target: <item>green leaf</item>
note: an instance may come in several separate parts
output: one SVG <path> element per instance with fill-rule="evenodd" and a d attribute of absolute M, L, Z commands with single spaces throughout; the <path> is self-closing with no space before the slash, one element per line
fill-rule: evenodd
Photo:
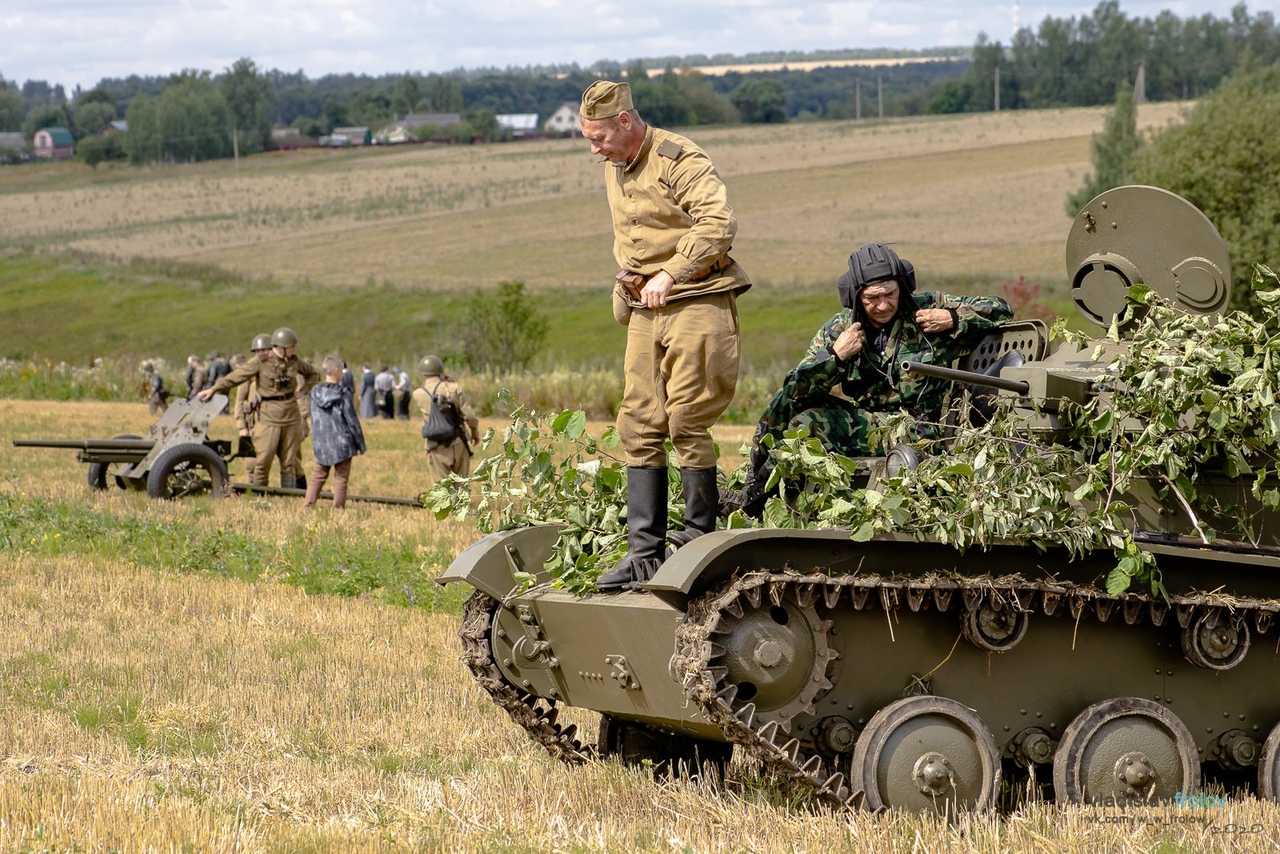
<path fill-rule="evenodd" d="M 1110 571 L 1106 579 L 1106 586 L 1107 592 L 1111 595 L 1119 595 L 1127 590 L 1131 582 L 1131 576 L 1118 566 Z"/>

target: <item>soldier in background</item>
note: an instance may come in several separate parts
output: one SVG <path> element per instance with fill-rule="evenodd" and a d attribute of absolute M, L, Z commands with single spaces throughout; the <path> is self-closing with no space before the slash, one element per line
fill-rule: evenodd
<path fill-rule="evenodd" d="M 256 453 L 252 484 L 267 485 L 273 459 L 279 457 L 281 468 L 281 487 L 296 488 L 296 463 L 303 438 L 303 423 L 298 397 L 307 395 L 319 379 L 318 371 L 307 362 L 296 356 L 297 336 L 292 329 L 281 327 L 271 335 L 271 358 L 265 360 L 256 355 L 244 365 L 197 395 L 202 401 L 217 393 L 224 393 L 251 380 L 256 381 L 258 406 L 257 415 L 259 428 L 254 442 Z"/>
<path fill-rule="evenodd" d="M 259 402 L 257 398 L 256 376 L 236 388 L 236 401 L 233 410 L 239 436 L 243 439 L 249 439 L 254 450 L 253 455 L 246 457 L 246 476 L 250 483 L 256 483 L 254 477 L 256 458 L 257 439 L 254 438 Z M 271 335 L 267 333 L 260 333 L 251 340 L 251 350 L 255 357 L 263 361 L 269 361 L 271 356 Z M 233 365 L 232 372 L 238 370 L 241 365 Z"/>
<path fill-rule="evenodd" d="M 900 366 L 907 360 L 946 366 L 971 351 L 986 334 L 1014 315 L 1007 302 L 995 296 L 961 297 L 940 292 L 916 292 L 915 267 L 884 244 L 865 244 L 849 257 L 849 268 L 837 282 L 843 308 L 818 330 L 802 360 L 788 375 L 762 415 L 752 440 L 751 467 L 743 489 L 725 495 L 720 507 L 721 516 L 739 509 L 758 517 L 766 501 L 765 489 L 773 464 L 761 440 L 766 433 L 778 441 L 786 430 L 805 426 L 827 450 L 847 456 L 870 455 L 869 432 L 882 414 L 906 412 L 916 418 L 915 431 L 920 438 L 938 438 L 945 395 L 951 383 L 931 378 L 904 378 Z M 839 387 L 842 397 L 831 394 Z"/>
<path fill-rule="evenodd" d="M 149 415 L 154 415 L 165 413 L 168 407 L 167 401 L 171 394 L 164 384 L 163 378 L 151 362 L 146 362 L 142 368 L 147 379 Z"/>
<path fill-rule="evenodd" d="M 220 352 L 216 350 L 209 354 L 206 361 L 208 366 L 207 373 L 207 380 L 210 385 L 215 383 L 230 372 L 229 362 L 221 356 Z"/>
<path fill-rule="evenodd" d="M 187 366 L 184 376 L 184 380 L 186 387 L 186 398 L 190 400 L 196 397 L 200 392 L 209 387 L 207 370 L 204 364 L 196 354 L 190 354 L 187 360 Z"/>
<path fill-rule="evenodd" d="M 207 371 L 206 386 L 211 386 L 218 380 L 229 373 L 230 369 L 228 361 L 221 356 L 220 351 L 215 350 L 208 354 L 205 361 Z M 227 408 L 224 406 L 223 413 L 227 412 Z"/>
<path fill-rule="evenodd" d="M 429 354 L 419 361 L 419 371 L 423 378 L 423 384 L 412 391 L 412 398 L 422 413 L 424 426 L 430 416 L 432 395 L 452 403 L 458 418 L 455 437 L 452 441 L 443 443 L 423 438 L 428 461 L 429 472 L 433 482 L 446 478 L 451 472 L 465 478 L 469 473 L 472 453 L 468 444 L 468 434 L 471 446 L 480 442 L 478 419 L 461 387 L 451 378 L 445 375 L 442 359 Z"/>

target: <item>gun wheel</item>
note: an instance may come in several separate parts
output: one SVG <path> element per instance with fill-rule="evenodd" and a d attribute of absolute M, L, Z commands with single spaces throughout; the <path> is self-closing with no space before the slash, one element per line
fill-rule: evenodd
<path fill-rule="evenodd" d="M 147 479 L 147 493 L 151 498 L 168 499 L 209 493 L 215 498 L 222 497 L 228 478 L 226 464 L 217 453 L 203 444 L 186 443 L 172 447 L 161 453 L 152 466 Z"/>

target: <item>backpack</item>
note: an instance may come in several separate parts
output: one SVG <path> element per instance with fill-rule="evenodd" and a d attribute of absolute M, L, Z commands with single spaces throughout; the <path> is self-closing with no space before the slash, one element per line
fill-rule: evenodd
<path fill-rule="evenodd" d="M 436 391 L 443 380 L 439 380 L 430 394 L 431 405 L 427 419 L 422 428 L 421 434 L 423 438 L 441 444 L 451 443 L 458 434 L 458 416 L 456 408 L 452 401 L 442 397 L 437 396 Z"/>

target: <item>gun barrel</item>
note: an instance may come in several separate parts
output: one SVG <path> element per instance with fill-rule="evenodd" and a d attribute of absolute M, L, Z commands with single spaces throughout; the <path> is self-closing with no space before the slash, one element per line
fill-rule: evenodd
<path fill-rule="evenodd" d="M 280 487 L 234 482 L 228 485 L 234 492 L 280 496 L 294 496 L 301 497 L 307 495 L 307 490 L 298 488 Z M 391 496 L 363 495 L 349 494 L 345 497 L 349 501 L 366 502 L 424 508 L 425 506 L 421 498 L 407 498 Z M 320 493 L 320 498 L 331 499 L 333 494 L 327 490 Z"/>
<path fill-rule="evenodd" d="M 154 441 L 147 439 L 14 439 L 13 444 L 17 447 L 39 447 L 73 449 L 90 452 L 109 451 L 133 451 L 147 453 L 154 447 Z"/>
<path fill-rule="evenodd" d="M 1030 384 L 1022 380 L 1013 380 L 937 365 L 921 363 L 907 360 L 902 363 L 903 372 L 939 378 L 976 386 L 992 388 L 1024 395 L 1029 394 Z"/>

